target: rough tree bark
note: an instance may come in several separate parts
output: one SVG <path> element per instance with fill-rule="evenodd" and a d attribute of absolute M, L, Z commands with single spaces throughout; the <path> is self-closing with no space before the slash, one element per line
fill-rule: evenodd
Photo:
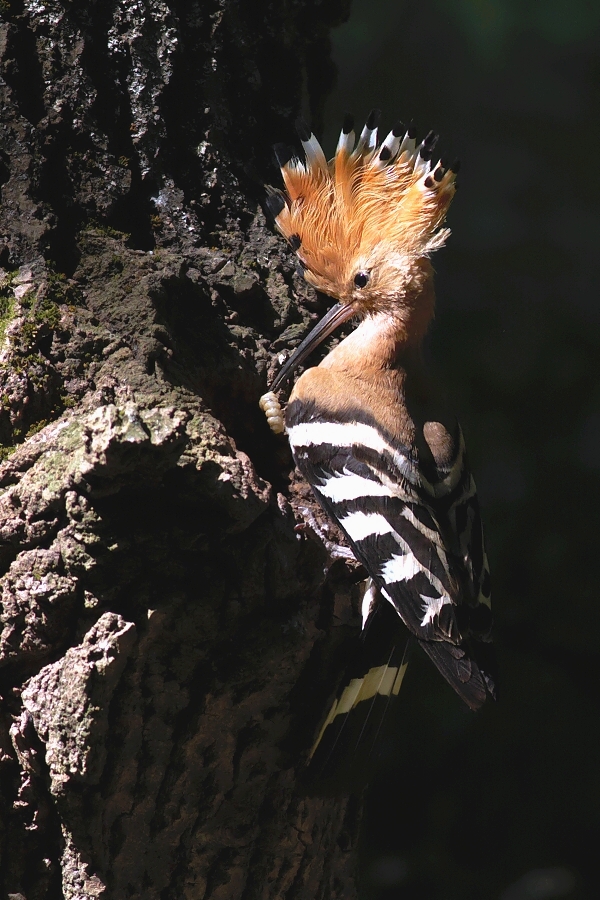
<path fill-rule="evenodd" d="M 297 787 L 296 774 L 322 711 L 337 653 L 353 630 L 353 574 L 340 562 L 332 565 L 323 546 L 295 530 L 303 489 L 288 485 L 291 462 L 285 443 L 271 436 L 256 404 L 280 351 L 301 334 L 320 307 L 294 273 L 293 260 L 267 223 L 260 205 L 263 181 L 276 177 L 269 165 L 271 141 L 288 137 L 304 92 L 315 116 L 330 80 L 327 28 L 347 15 L 347 0 L 149 0 L 82 2 L 74 0 L 1 0 L 2 97 L 0 251 L 1 381 L 0 550 L 1 578 L 0 695 L 0 896 L 18 898 L 212 898 L 353 898 L 354 851 L 359 815 L 357 801 L 308 798 Z"/>

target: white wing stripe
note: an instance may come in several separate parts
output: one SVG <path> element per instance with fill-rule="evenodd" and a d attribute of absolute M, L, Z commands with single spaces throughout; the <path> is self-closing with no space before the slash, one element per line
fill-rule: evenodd
<path fill-rule="evenodd" d="M 370 536 L 375 535 L 379 536 L 390 533 L 394 533 L 394 529 L 384 516 L 378 513 L 367 514 L 357 511 L 347 515 L 339 520 L 339 524 L 349 535 L 351 539 L 358 542 Z"/>
<path fill-rule="evenodd" d="M 431 579 L 431 573 L 423 568 L 419 563 L 411 551 L 401 555 L 394 555 L 384 563 L 381 570 L 381 574 L 386 583 L 389 584 L 409 580 L 422 571 Z"/>
<path fill-rule="evenodd" d="M 449 597 L 447 602 L 452 602 L 441 582 L 428 568 L 421 564 L 411 550 L 407 543 L 394 531 L 394 536 L 403 552 L 402 554 L 393 556 L 382 565 L 381 574 L 387 585 L 412 578 L 420 572 L 424 573 L 434 589 L 441 595 Z"/>
<path fill-rule="evenodd" d="M 362 621 L 362 629 L 364 629 L 367 620 L 375 604 L 377 598 L 378 590 L 372 578 L 370 576 L 367 581 L 361 607 Z"/>
<path fill-rule="evenodd" d="M 315 485 L 315 489 L 321 494 L 334 502 L 353 500 L 363 497 L 371 497 L 378 496 L 393 497 L 392 491 L 377 481 L 365 478 L 357 474 L 345 472 L 330 477 L 324 485 Z"/>
<path fill-rule="evenodd" d="M 443 605 L 451 603 L 449 596 L 445 594 L 438 598 L 432 598 L 421 594 L 420 596 L 424 603 L 425 614 L 422 620 L 422 627 L 432 622 L 435 615 L 439 615 Z"/>
<path fill-rule="evenodd" d="M 412 473 L 413 467 L 408 462 L 407 457 L 382 438 L 379 432 L 371 426 L 361 423 L 305 422 L 288 428 L 288 437 L 293 449 L 325 444 L 330 444 L 337 447 L 350 447 L 356 445 L 362 445 L 378 453 L 387 453 L 391 458 L 404 475 L 406 469 Z"/>
<path fill-rule="evenodd" d="M 423 627 L 431 622 L 434 616 L 439 614 L 441 607 L 445 604 L 451 603 L 452 601 L 439 579 L 435 577 L 431 571 L 421 564 L 412 552 L 409 546 L 400 536 L 395 533 L 396 538 L 400 546 L 406 551 L 400 555 L 395 555 L 385 562 L 381 570 L 381 576 L 388 585 L 395 583 L 409 580 L 421 572 L 425 575 L 430 583 L 441 596 L 437 598 L 431 598 L 424 595 L 420 595 L 424 603 L 425 613 L 421 623 Z"/>
<path fill-rule="evenodd" d="M 417 530 L 440 549 L 444 548 L 443 540 L 439 532 L 430 528 L 425 525 L 417 518 L 409 507 L 405 506 L 402 510 L 401 515 L 409 521 L 413 526 Z"/>

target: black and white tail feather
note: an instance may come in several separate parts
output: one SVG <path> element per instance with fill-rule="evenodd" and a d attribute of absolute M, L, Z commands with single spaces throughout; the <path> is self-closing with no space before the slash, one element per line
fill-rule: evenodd
<path fill-rule="evenodd" d="M 359 648 L 344 675 L 334 701 L 310 751 L 303 775 L 303 784 L 310 791 L 322 794 L 338 794 L 350 791 L 356 792 L 366 785 L 376 766 L 384 727 L 393 721 L 395 706 L 408 664 L 411 639 L 390 604 L 383 599 L 370 578 L 367 583 L 363 603 L 363 625 Z"/>

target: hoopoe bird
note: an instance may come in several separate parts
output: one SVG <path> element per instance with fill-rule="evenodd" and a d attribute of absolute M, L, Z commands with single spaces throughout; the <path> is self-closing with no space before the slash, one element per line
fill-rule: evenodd
<path fill-rule="evenodd" d="M 462 432 L 454 416 L 445 409 L 425 369 L 421 345 L 434 315 L 433 271 L 429 256 L 444 245 L 450 230 L 442 226 L 454 193 L 458 164 L 431 163 L 437 137 L 432 131 L 417 145 L 414 129 L 396 125 L 380 145 L 377 136 L 379 111 L 374 110 L 356 142 L 352 118 L 346 117 L 333 160 L 328 162 L 317 139 L 301 120 L 297 126 L 305 161 L 281 144 L 274 147 L 286 190 L 268 188 L 267 204 L 277 227 L 295 251 L 307 283 L 338 300 L 287 361 L 260 403 L 274 432 L 287 431 L 296 466 L 309 483 L 319 503 L 345 534 L 355 555 L 370 575 L 362 606 L 364 654 L 335 701 L 311 753 L 310 765 L 326 766 L 353 714 L 361 722 L 350 741 L 361 742 L 376 703 L 386 703 L 398 694 L 406 666 L 404 635 L 412 636 L 467 705 L 475 711 L 495 692 L 491 637 L 490 580 L 475 485 L 468 466 Z M 360 322 L 316 367 L 305 370 L 294 386 L 284 416 L 275 393 L 323 340 L 352 317 Z"/>

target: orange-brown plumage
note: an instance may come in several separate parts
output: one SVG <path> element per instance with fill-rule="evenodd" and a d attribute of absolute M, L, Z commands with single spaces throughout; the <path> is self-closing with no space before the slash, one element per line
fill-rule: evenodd
<path fill-rule="evenodd" d="M 432 168 L 427 153 L 407 135 L 402 141 L 392 132 L 380 146 L 362 136 L 355 150 L 353 132 L 341 140 L 334 158 L 328 164 L 315 137 L 307 133 L 303 142 L 307 157 L 305 162 L 295 158 L 285 161 L 282 170 L 286 192 L 277 192 L 283 204 L 275 220 L 281 233 L 295 244 L 308 283 L 344 303 L 360 302 L 360 294 L 354 281 L 357 273 L 368 272 L 370 280 L 368 295 L 374 308 L 393 310 L 394 302 L 402 293 L 403 286 L 409 286 L 418 263 L 444 244 L 449 231 L 441 227 L 455 191 L 455 172 L 439 163 Z"/>

